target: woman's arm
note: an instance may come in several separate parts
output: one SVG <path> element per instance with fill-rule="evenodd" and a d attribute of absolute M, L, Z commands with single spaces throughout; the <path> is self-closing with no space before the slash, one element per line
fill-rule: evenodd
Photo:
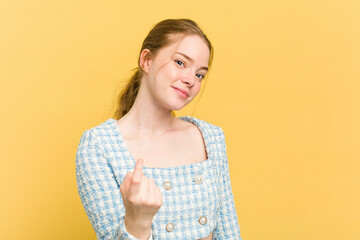
<path fill-rule="evenodd" d="M 80 140 L 76 155 L 76 172 L 78 191 L 82 203 L 89 219 L 96 233 L 98 239 L 105 240 L 105 239 L 128 240 L 138 240 L 126 230 L 124 222 L 125 211 L 121 197 L 119 186 L 115 178 L 112 168 L 105 158 L 97 142 L 95 133 L 91 129 L 85 131 Z"/>
<path fill-rule="evenodd" d="M 220 164 L 219 179 L 220 179 L 219 184 L 220 203 L 220 207 L 217 220 L 217 225 L 214 231 L 214 239 L 232 239 L 241 240 L 240 233 L 240 226 L 239 228 L 237 213 L 235 207 L 230 178 L 228 162 L 226 150 L 225 136 L 223 130 L 220 128 L 221 133 L 220 138 L 221 139 L 220 144 L 221 151 L 220 152 L 220 156 L 222 159 Z"/>

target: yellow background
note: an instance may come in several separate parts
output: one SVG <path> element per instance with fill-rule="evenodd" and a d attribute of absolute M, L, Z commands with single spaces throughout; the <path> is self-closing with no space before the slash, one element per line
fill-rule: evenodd
<path fill-rule="evenodd" d="M 75 173 L 75 153 L 82 133 L 111 117 L 117 93 L 126 82 L 136 62 L 143 39 L 154 24 L 166 18 L 191 18 L 198 22 L 213 43 L 215 50 L 214 62 L 202 96 L 196 107 L 197 100 L 176 115 L 191 115 L 196 105 L 194 116 L 222 127 L 226 136 L 231 178 L 242 237 L 246 240 L 301 240 L 305 239 L 350 240 L 360 239 L 360 0 L 320 0 L 284 1 L 279 0 L 229 1 L 104 1 L 94 0 L 78 1 L 2 0 L 0 4 L 0 52 L 1 106 L 0 225 L 1 239 L 95 239 L 95 235 L 88 220 L 77 192 Z"/>

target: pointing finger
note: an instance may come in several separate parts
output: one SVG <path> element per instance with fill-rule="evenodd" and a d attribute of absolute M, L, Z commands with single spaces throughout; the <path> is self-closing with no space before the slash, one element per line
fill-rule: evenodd
<path fill-rule="evenodd" d="M 142 174 L 143 176 L 142 172 L 143 160 L 142 158 L 139 158 L 135 166 L 134 171 L 132 178 L 132 183 L 139 183 L 141 182 Z"/>

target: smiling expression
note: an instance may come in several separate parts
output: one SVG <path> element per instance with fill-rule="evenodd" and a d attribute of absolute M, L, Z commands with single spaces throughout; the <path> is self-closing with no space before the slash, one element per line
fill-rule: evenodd
<path fill-rule="evenodd" d="M 192 100 L 199 92 L 201 88 L 201 83 L 205 76 L 208 70 L 208 64 L 210 55 L 210 51 L 204 40 L 200 37 L 195 35 L 187 36 L 176 42 L 159 50 L 159 51 L 149 62 L 149 67 L 147 83 L 149 90 L 153 95 L 162 105 L 162 106 L 172 110 L 179 110 L 192 101 Z"/>

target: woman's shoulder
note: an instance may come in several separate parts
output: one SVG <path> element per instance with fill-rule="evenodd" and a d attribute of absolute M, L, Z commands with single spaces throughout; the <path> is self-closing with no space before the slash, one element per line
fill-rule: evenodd
<path fill-rule="evenodd" d="M 190 116 L 181 116 L 177 118 L 193 123 L 193 124 L 197 125 L 200 129 L 201 131 L 207 135 L 212 136 L 223 136 L 224 134 L 224 133 L 223 129 L 219 126 L 204 120 Z"/>
<path fill-rule="evenodd" d="M 116 120 L 111 118 L 108 119 L 104 121 L 99 124 L 92 127 L 86 128 L 83 133 L 83 134 L 98 135 L 96 136 L 107 135 L 108 137 L 109 133 L 110 133 L 114 132 L 115 128 Z"/>
<path fill-rule="evenodd" d="M 116 131 L 115 122 L 116 120 L 110 118 L 95 126 L 87 128 L 84 129 L 80 138 L 79 149 L 83 146 L 91 145 L 95 145 L 100 143 L 115 141 L 116 139 Z"/>

